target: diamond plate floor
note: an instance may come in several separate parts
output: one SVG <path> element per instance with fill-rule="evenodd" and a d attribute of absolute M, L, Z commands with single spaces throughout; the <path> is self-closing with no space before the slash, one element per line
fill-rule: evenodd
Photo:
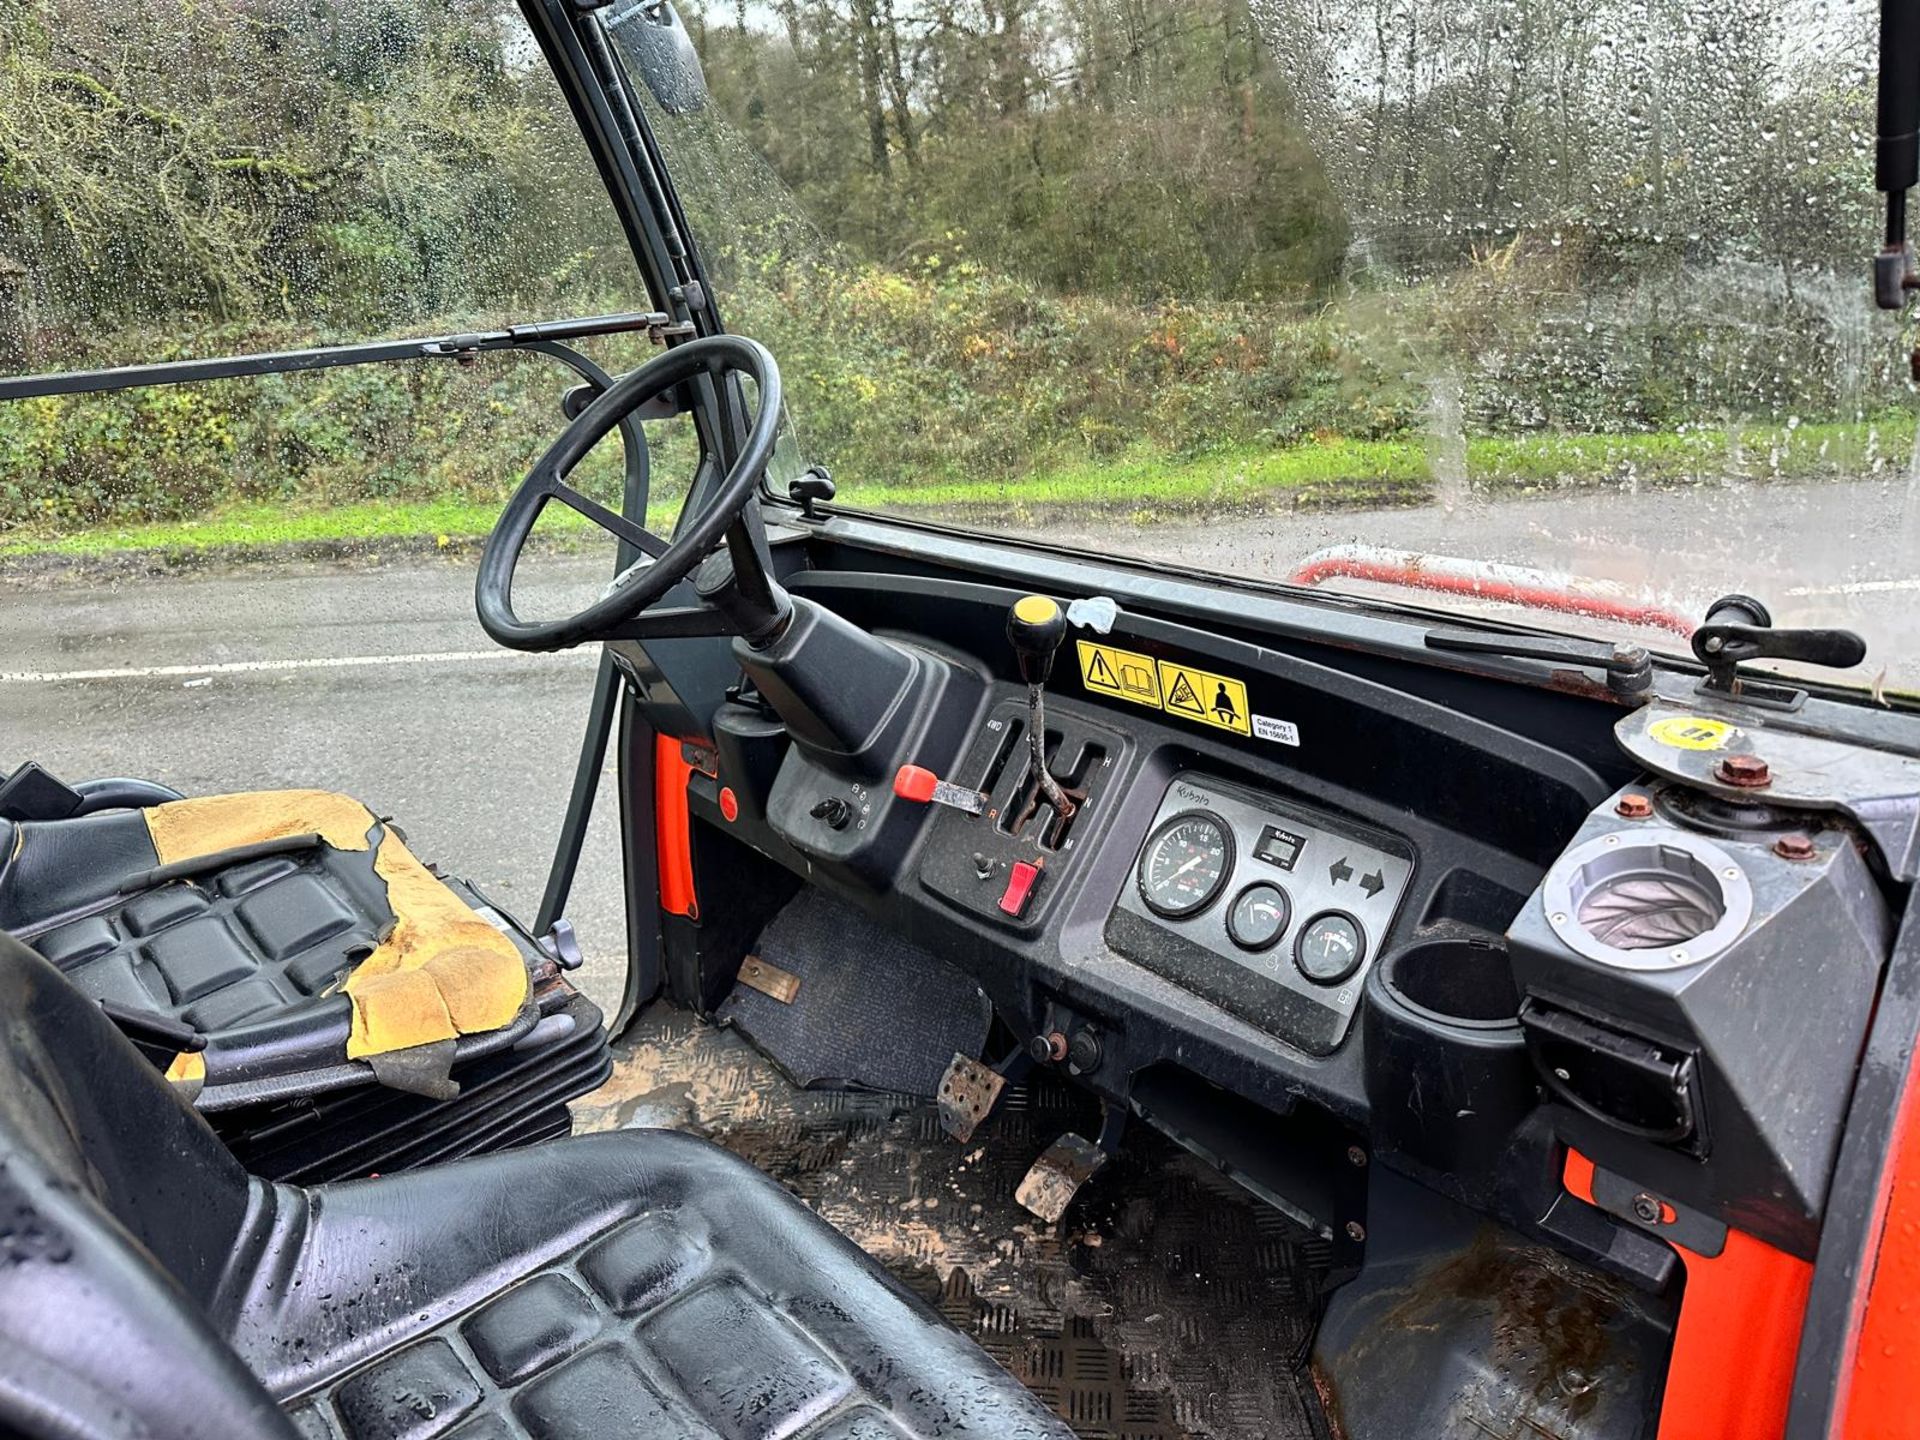
<path fill-rule="evenodd" d="M 1045 1226 L 1013 1203 L 1013 1189 L 1033 1159 L 1064 1129 L 1095 1133 L 1087 1102 L 1063 1085 L 1010 1089 L 995 1115 L 965 1147 L 946 1138 L 930 1105 L 909 1097 L 796 1089 L 742 1037 L 657 1005 L 615 1046 L 616 1070 L 605 1087 L 575 1104 L 576 1132 L 657 1125 L 706 1135 L 771 1173 L 982 1345 L 1089 1440 L 1307 1440 L 1318 1433 L 1309 1384 L 1294 1362 L 1307 1343 L 1312 1285 L 1307 1262 L 1282 1218 L 1142 1125 L 1131 1129 L 1119 1157 L 1089 1185 L 1058 1227 Z"/>

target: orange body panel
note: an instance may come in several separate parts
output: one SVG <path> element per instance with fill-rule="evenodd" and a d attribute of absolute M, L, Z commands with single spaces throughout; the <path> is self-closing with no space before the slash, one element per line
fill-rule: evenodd
<path fill-rule="evenodd" d="M 1658 1430 L 1659 1440 L 1781 1440 L 1785 1427 L 1812 1268 L 1811 1264 L 1736 1230 L 1730 1230 L 1721 1254 L 1708 1258 L 1679 1245 L 1674 1246 L 1685 1267 L 1686 1279 Z M 1591 1204 L 1594 1163 L 1569 1149 L 1563 1179 L 1569 1192 Z"/>
<path fill-rule="evenodd" d="M 1920 1377 L 1920 1081 L 1908 1078 L 1892 1142 L 1875 1249 L 1861 1282 L 1864 1306 L 1854 1330 L 1850 1372 L 1844 1379 L 1834 1434 L 1844 1440 L 1916 1440 L 1920 1435 L 1920 1406 L 1915 1403 L 1916 1377 Z"/>
<path fill-rule="evenodd" d="M 684 757 L 680 740 L 662 734 L 656 737 L 655 776 L 655 814 L 660 900 L 665 912 L 697 920 L 698 907 L 692 867 L 688 786 L 693 768 Z"/>

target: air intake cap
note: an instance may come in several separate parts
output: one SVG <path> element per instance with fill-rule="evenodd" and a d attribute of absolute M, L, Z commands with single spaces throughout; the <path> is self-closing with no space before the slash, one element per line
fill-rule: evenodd
<path fill-rule="evenodd" d="M 1745 930 L 1754 909 L 1751 885 L 1744 870 L 1720 847 L 1697 835 L 1677 830 L 1636 829 L 1605 834 L 1574 847 L 1556 862 L 1541 888 L 1549 923 L 1557 937 L 1580 956 L 1615 968 L 1640 971 L 1670 970 L 1701 963 L 1723 952 Z"/>

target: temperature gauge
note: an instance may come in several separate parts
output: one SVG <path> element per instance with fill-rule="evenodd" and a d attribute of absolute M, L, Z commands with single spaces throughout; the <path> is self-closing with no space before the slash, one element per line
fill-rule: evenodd
<path fill-rule="evenodd" d="M 1348 978 L 1365 959 L 1366 941 L 1364 932 L 1355 919 L 1341 911 L 1324 911 L 1310 918 L 1295 941 L 1294 954 L 1296 966 L 1307 979 L 1317 984 L 1334 985 Z"/>
<path fill-rule="evenodd" d="M 1241 889 L 1228 912 L 1227 931 L 1234 944 L 1243 949 L 1257 952 L 1269 949 L 1279 941 L 1290 919 L 1290 902 L 1285 891 L 1270 882 L 1258 882 Z"/>
<path fill-rule="evenodd" d="M 1196 914 L 1212 903 L 1223 888 L 1233 863 L 1233 841 L 1228 829 L 1214 815 L 1189 813 L 1171 817 L 1148 841 L 1139 863 L 1138 886 L 1142 899 L 1156 913 L 1175 920 Z"/>

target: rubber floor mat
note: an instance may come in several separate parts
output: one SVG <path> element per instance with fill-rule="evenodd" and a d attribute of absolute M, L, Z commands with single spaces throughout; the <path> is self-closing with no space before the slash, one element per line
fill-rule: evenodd
<path fill-rule="evenodd" d="M 788 1003 L 739 981 L 719 1010 L 719 1019 L 744 1031 L 796 1084 L 863 1088 L 931 1097 L 956 1052 L 978 1059 L 991 1022 L 991 1003 L 975 982 L 959 970 L 881 926 L 852 905 L 806 887 L 769 922 L 755 946 L 757 958 L 798 979 L 798 990 Z"/>
<path fill-rule="evenodd" d="M 1043 1225 L 1013 1203 L 1012 1192 L 1032 1160 L 1065 1129 L 1092 1135 L 1098 1113 L 1081 1094 L 1053 1081 L 1009 1089 L 998 1111 L 966 1146 L 953 1143 L 940 1128 L 932 1104 L 908 1095 L 797 1089 L 739 1035 L 656 1005 L 615 1046 L 615 1073 L 603 1089 L 574 1104 L 576 1132 L 659 1125 L 707 1135 L 771 1174 L 940 1310 L 1089 1440 L 1296 1440 L 1323 1434 L 1301 1360 L 1315 1307 L 1312 1258 L 1284 1218 L 1141 1124 L 1129 1130 L 1119 1156 L 1089 1185 L 1058 1227 Z"/>

